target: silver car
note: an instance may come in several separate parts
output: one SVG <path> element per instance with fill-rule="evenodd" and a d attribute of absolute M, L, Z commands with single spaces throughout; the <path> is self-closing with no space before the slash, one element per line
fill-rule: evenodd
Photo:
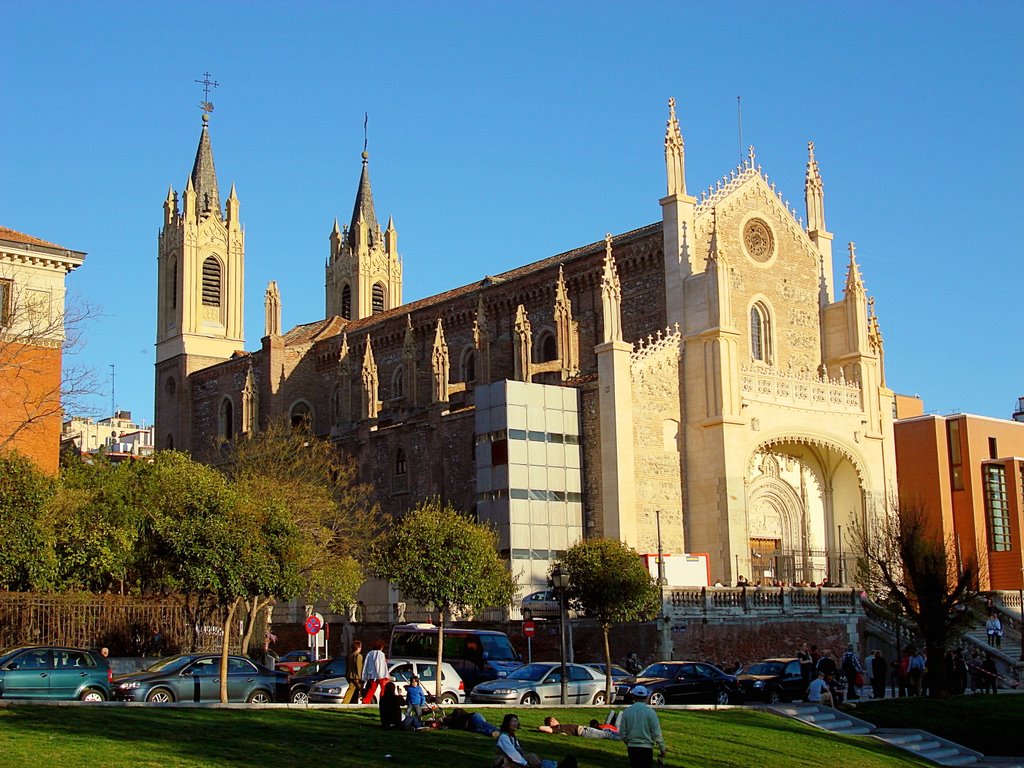
<path fill-rule="evenodd" d="M 557 662 L 539 662 L 525 665 L 510 673 L 507 677 L 480 683 L 471 691 L 470 698 L 473 703 L 517 704 L 528 705 L 559 705 L 561 700 L 561 664 Z M 606 704 L 605 678 L 592 668 L 578 664 L 567 664 L 566 701 L 568 705 L 601 705 Z"/>
<path fill-rule="evenodd" d="M 395 682 L 397 694 L 404 698 L 406 688 L 413 674 L 417 676 L 427 695 L 434 695 L 436 682 L 436 663 L 422 660 L 408 659 L 391 659 L 388 663 L 390 681 Z M 348 682 L 343 676 L 318 682 L 309 690 L 308 703 L 341 704 L 348 687 Z M 451 664 L 442 662 L 442 692 L 440 703 L 444 705 L 451 705 L 464 703 L 466 699 L 464 681 Z M 375 692 L 374 701 L 378 701 L 378 696 Z"/>

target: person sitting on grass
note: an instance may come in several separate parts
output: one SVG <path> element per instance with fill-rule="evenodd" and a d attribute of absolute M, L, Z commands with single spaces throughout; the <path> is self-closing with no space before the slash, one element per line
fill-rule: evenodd
<path fill-rule="evenodd" d="M 388 681 L 384 686 L 379 702 L 379 714 L 382 727 L 389 729 L 393 728 L 411 730 L 420 730 L 424 727 L 422 722 L 415 714 L 403 718 L 400 698 L 393 682 Z"/>
<path fill-rule="evenodd" d="M 516 735 L 520 725 L 518 716 L 514 714 L 506 714 L 503 720 L 495 750 L 495 757 L 492 768 L 518 768 L 523 765 L 532 768 L 576 768 L 577 764 L 575 757 L 571 755 L 565 758 L 559 763 L 553 760 L 540 759 L 535 753 L 525 753 Z"/>
<path fill-rule="evenodd" d="M 592 720 L 590 724 L 586 726 L 575 724 L 562 724 L 553 716 L 549 716 L 544 719 L 543 725 L 537 727 L 539 732 L 554 734 L 561 734 L 589 738 L 609 739 L 618 737 L 614 732 L 601 729 L 596 720 Z"/>

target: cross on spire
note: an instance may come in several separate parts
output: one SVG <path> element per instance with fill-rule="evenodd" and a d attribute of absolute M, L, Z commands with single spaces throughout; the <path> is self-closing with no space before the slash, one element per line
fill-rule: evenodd
<path fill-rule="evenodd" d="M 209 113 L 213 111 L 214 107 L 213 103 L 209 100 L 210 90 L 219 86 L 218 82 L 210 79 L 212 74 L 205 71 L 203 80 L 195 80 L 194 82 L 204 85 L 204 100 L 199 106 L 204 113 Z"/>

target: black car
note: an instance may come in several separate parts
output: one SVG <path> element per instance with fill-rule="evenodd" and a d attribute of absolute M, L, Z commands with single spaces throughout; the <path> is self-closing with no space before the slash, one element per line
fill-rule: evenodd
<path fill-rule="evenodd" d="M 331 678 L 344 677 L 346 670 L 346 658 L 337 658 L 315 661 L 307 664 L 289 679 L 290 690 L 289 699 L 292 703 L 304 704 L 308 703 L 308 693 L 315 683 Z"/>
<path fill-rule="evenodd" d="M 723 705 L 739 701 L 741 696 L 735 676 L 726 674 L 710 664 L 688 661 L 655 663 L 642 670 L 634 682 L 621 685 L 616 690 L 616 700 L 625 700 L 634 686 L 643 685 L 649 690 L 648 703 L 652 705 L 673 704 L 704 704 L 709 703 Z"/>
<path fill-rule="evenodd" d="M 166 658 L 143 671 L 115 678 L 113 689 L 115 698 L 120 701 L 144 701 L 153 703 L 190 702 L 220 702 L 220 668 L 221 656 L 217 654 L 183 654 Z M 233 702 L 266 703 L 287 701 L 289 689 L 287 673 L 270 670 L 242 656 L 228 656 L 228 701 Z"/>
<path fill-rule="evenodd" d="M 791 701 L 803 698 L 809 681 L 810 661 L 806 662 L 806 666 L 802 666 L 800 659 L 792 657 L 782 657 L 763 660 L 753 665 L 737 677 L 739 685 L 746 700 L 762 701 L 772 704 Z"/>

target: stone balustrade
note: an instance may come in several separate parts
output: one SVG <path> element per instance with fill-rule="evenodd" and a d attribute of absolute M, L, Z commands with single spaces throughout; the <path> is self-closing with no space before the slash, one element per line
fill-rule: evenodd
<path fill-rule="evenodd" d="M 665 592 L 665 614 L 671 618 L 685 618 L 736 615 L 766 616 L 783 614 L 788 615 L 838 615 L 863 613 L 859 589 L 853 588 L 751 587 L 715 587 L 667 588 Z"/>

